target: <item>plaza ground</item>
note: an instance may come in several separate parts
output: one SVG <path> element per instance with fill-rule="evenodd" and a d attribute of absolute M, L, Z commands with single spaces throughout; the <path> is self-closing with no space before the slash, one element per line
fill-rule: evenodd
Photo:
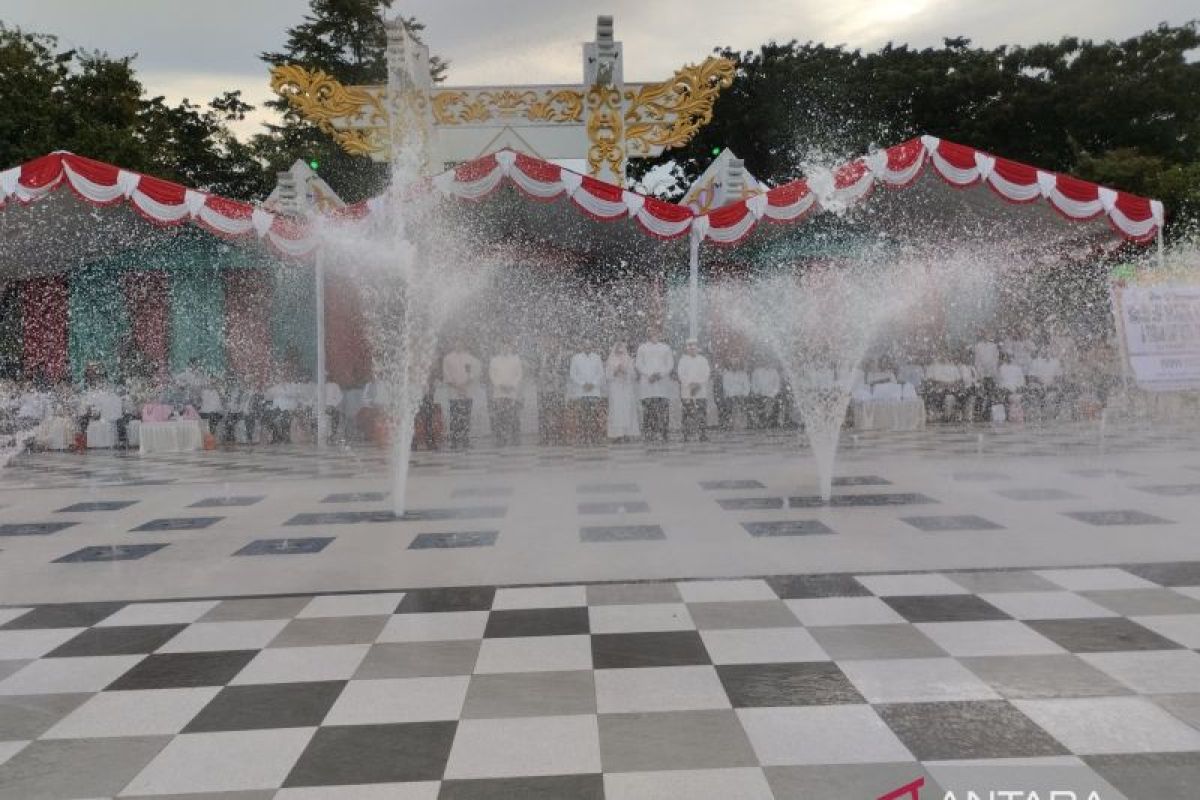
<path fill-rule="evenodd" d="M 27 455 L 0 473 L 0 798 L 192 795 L 218 798 L 651 798 L 873 798 L 919 777 L 927 781 L 922 798 L 972 788 L 1096 789 L 1102 798 L 1192 798 L 1200 770 L 1200 425 L 1071 426 L 939 429 L 909 434 L 845 434 L 833 506 L 816 504 L 816 473 L 793 433 L 726 434 L 708 443 L 572 448 L 517 447 L 415 455 L 407 518 L 391 519 L 385 453 L 370 449 L 259 448 L 152 457 L 103 453 Z"/>

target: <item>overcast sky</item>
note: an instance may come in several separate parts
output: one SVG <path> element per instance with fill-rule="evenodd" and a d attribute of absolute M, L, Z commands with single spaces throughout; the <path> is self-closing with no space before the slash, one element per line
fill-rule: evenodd
<path fill-rule="evenodd" d="M 1069 35 L 1098 39 L 1130 37 L 1163 21 L 1175 24 L 1200 16 L 1196 0 L 1143 0 L 1134 3 L 1097 0 L 743 0 L 612 0 L 600 3 L 577 0 L 398 0 L 394 7 L 426 23 L 425 39 L 434 52 L 450 60 L 449 84 L 569 82 L 581 81 L 580 43 L 593 38 L 596 14 L 614 14 L 617 38 L 625 43 L 626 80 L 659 80 L 684 63 L 700 60 L 717 45 L 748 49 L 768 40 L 809 40 L 871 48 L 890 40 L 922 46 L 939 43 L 943 36 L 965 35 L 981 45 L 1046 41 Z M 267 73 L 257 54 L 283 46 L 286 28 L 300 20 L 310 4 L 305 0 L 0 0 L 0 19 L 7 24 L 57 35 L 65 46 L 104 50 L 113 55 L 137 54 L 137 69 L 148 90 L 174 101 L 184 97 L 203 102 L 227 89 L 241 89 L 246 99 L 257 104 L 268 98 Z M 238 131 L 251 132 L 256 121 Z"/>

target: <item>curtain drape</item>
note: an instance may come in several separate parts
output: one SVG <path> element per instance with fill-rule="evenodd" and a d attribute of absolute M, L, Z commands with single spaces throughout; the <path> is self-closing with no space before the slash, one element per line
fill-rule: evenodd
<path fill-rule="evenodd" d="M 69 352 L 71 376 L 77 383 L 83 381 L 87 367 L 91 364 L 98 366 L 103 375 L 116 379 L 121 373 L 121 353 L 130 330 L 125 301 L 120 282 L 120 268 L 103 265 L 93 265 L 71 272 L 69 279 Z"/>
<path fill-rule="evenodd" d="M 273 277 L 269 269 L 259 268 L 228 269 L 224 272 L 226 307 L 226 351 L 229 367 L 237 377 L 251 381 L 266 380 L 270 377 L 272 346 L 270 317 L 271 311 Z"/>
<path fill-rule="evenodd" d="M 19 376 L 22 368 L 22 331 L 21 308 L 21 284 L 15 281 L 0 284 L 0 377 L 14 378 Z"/>
<path fill-rule="evenodd" d="M 310 378 L 315 375 L 316 349 L 315 279 L 313 267 L 306 265 L 279 265 L 273 270 L 272 325 L 272 349 L 276 364 L 298 372 L 297 377 Z"/>
<path fill-rule="evenodd" d="M 130 323 L 130 338 L 134 357 L 143 360 L 150 371 L 160 373 L 167 369 L 170 339 L 170 303 L 168 274 L 160 269 L 136 269 L 124 271 L 120 276 Z"/>
<path fill-rule="evenodd" d="M 26 369 L 47 380 L 57 382 L 67 376 L 68 360 L 68 285 L 64 275 L 32 279 L 24 283 L 21 290 L 23 341 L 23 361 Z"/>
<path fill-rule="evenodd" d="M 325 331 L 327 376 L 343 388 L 363 385 L 371 379 L 372 364 L 369 342 L 358 288 L 351 280 L 339 275 L 327 275 L 325 295 L 326 327 Z"/>
<path fill-rule="evenodd" d="M 216 261 L 196 257 L 174 263 L 168 268 L 170 287 L 170 330 L 169 366 L 172 372 L 178 372 L 187 367 L 192 359 L 197 359 L 201 367 L 213 374 L 223 374 L 225 366 L 225 332 L 224 283 Z"/>

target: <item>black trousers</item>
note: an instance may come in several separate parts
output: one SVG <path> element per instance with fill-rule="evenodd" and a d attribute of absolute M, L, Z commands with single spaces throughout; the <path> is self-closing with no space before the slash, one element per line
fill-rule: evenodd
<path fill-rule="evenodd" d="M 685 399 L 681 400 L 682 408 L 682 425 L 684 442 L 693 436 L 697 436 L 702 442 L 707 440 L 706 424 L 707 410 L 707 399 L 702 398 L 698 399 Z"/>
<path fill-rule="evenodd" d="M 646 441 L 652 441 L 657 437 L 664 442 L 668 441 L 669 405 L 667 398 L 646 398 L 642 400 L 643 416 L 642 424 L 643 436 Z"/>
<path fill-rule="evenodd" d="M 473 403 L 472 399 L 457 399 L 448 401 L 449 412 L 448 429 L 449 445 L 451 449 L 467 449 L 469 442 L 470 421 Z"/>
<path fill-rule="evenodd" d="M 244 417 L 242 413 L 231 413 L 225 416 L 223 433 L 221 438 L 224 443 L 236 443 L 236 427 L 239 421 L 243 421 Z M 251 423 L 249 419 L 246 419 L 246 428 L 248 441 L 251 441 Z"/>
<path fill-rule="evenodd" d="M 544 392 L 539 394 L 538 401 L 538 420 L 539 440 L 542 445 L 561 444 L 562 436 L 562 421 L 564 406 L 564 395 L 560 392 Z"/>
<path fill-rule="evenodd" d="M 604 433 L 602 425 L 602 411 L 604 407 L 605 399 L 596 397 L 583 397 L 576 401 L 578 412 L 579 437 L 581 442 L 585 444 L 596 444 L 602 441 L 604 437 Z"/>
<path fill-rule="evenodd" d="M 275 409 L 264 413 L 263 422 L 271 436 L 272 443 L 291 443 L 291 428 L 292 412 Z"/>
<path fill-rule="evenodd" d="M 201 413 L 201 417 L 207 421 L 210 434 L 215 436 L 218 429 L 219 428 L 224 415 L 216 412 Z"/>
<path fill-rule="evenodd" d="M 519 440 L 519 427 L 518 404 L 516 398 L 494 398 L 492 402 L 491 417 L 492 430 L 497 445 L 504 445 L 517 444 Z"/>
<path fill-rule="evenodd" d="M 779 407 L 778 398 L 774 396 L 759 396 L 749 398 L 752 412 L 751 427 L 756 429 L 773 428 L 778 425 L 778 417 Z"/>

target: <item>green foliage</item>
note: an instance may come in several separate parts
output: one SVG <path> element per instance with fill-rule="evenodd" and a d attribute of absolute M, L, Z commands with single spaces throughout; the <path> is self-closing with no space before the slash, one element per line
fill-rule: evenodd
<path fill-rule="evenodd" d="M 264 171 L 246 145 L 232 136 L 226 123 L 241 118 L 253 108 L 241 101 L 238 92 L 229 92 L 202 108 L 186 100 L 172 107 L 161 97 L 147 98 L 134 70 L 132 57 L 113 58 L 101 52 L 59 51 L 56 38 L 9 28 L 0 23 L 0 106 L 6 110 L 0 117 L 0 166 L 17 165 L 60 148 L 234 198 L 260 196 L 270 189 Z"/>
<path fill-rule="evenodd" d="M 717 99 L 714 120 L 685 148 L 633 166 L 630 173 L 635 180 L 656 164 L 674 161 L 682 168 L 685 186 L 709 164 L 713 148 L 731 147 L 754 175 L 774 185 L 803 175 L 806 162 L 838 162 L 874 146 L 891 144 L 925 133 L 968 144 L 1006 157 L 1070 173 L 1164 200 L 1176 226 L 1200 212 L 1197 200 L 1200 151 L 1200 24 L 1194 21 L 1177 27 L 1164 25 L 1121 42 L 1093 42 L 1074 38 L 1026 47 L 976 48 L 965 38 L 946 39 L 941 47 L 920 49 L 891 43 L 872 53 L 808 42 L 768 43 L 755 52 L 716 51 L 739 62 L 734 84 Z"/>

